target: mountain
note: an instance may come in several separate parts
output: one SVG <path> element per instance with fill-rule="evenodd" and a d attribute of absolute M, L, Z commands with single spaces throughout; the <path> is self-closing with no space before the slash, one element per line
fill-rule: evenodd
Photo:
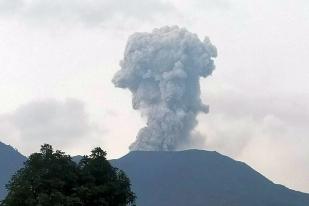
<path fill-rule="evenodd" d="M 309 194 L 299 192 L 291 190 L 281 185 L 275 184 L 245 164 L 215 152 L 196 150 L 188 150 L 176 152 L 154 152 L 138 151 L 132 152 L 119 159 L 111 160 L 112 165 L 125 171 L 131 180 L 133 188 L 138 198 L 137 203 L 138 206 L 309 206 Z M 3 199 L 6 193 L 4 186 L 10 178 L 23 164 L 26 158 L 10 146 L 0 143 L 0 200 Z M 72 160 L 79 162 L 82 156 L 75 156 Z"/>
<path fill-rule="evenodd" d="M 13 174 L 19 169 L 23 166 L 23 163 L 26 159 L 26 157 L 22 155 L 16 150 L 12 147 L 8 145 L 4 144 L 0 142 L 0 200 L 1 200 L 5 197 L 6 193 L 5 186 L 8 182 Z"/>
<path fill-rule="evenodd" d="M 133 188 L 138 197 L 137 202 L 137 206 L 309 206 L 309 194 L 299 192 L 291 190 L 281 185 L 275 184 L 245 164 L 215 152 L 195 150 L 186 150 L 188 151 L 170 152 L 144 152 L 140 151 L 132 152 L 125 156 L 119 159 L 111 161 L 112 165 L 125 171 L 131 180 Z"/>
<path fill-rule="evenodd" d="M 76 155 L 78 156 L 73 156 L 72 159 L 74 162 L 78 164 L 82 159 L 84 157 L 80 155 Z"/>

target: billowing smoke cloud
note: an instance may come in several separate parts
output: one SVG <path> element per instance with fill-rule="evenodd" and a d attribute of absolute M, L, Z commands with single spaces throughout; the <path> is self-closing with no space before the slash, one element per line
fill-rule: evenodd
<path fill-rule="evenodd" d="M 147 126 L 141 129 L 138 134 L 135 142 L 130 146 L 130 150 L 175 150 L 181 145 L 189 141 L 191 132 L 197 123 L 196 117 L 199 112 L 208 112 L 208 106 L 203 104 L 200 98 L 200 86 L 199 81 L 200 77 L 206 77 L 210 75 L 215 68 L 212 57 L 216 57 L 217 53 L 216 48 L 212 45 L 207 37 L 201 42 L 197 35 L 189 32 L 185 29 L 175 26 L 154 29 L 152 33 L 135 33 L 129 38 L 124 55 L 124 59 L 120 62 L 121 70 L 117 72 L 112 81 L 116 87 L 127 88 L 132 92 L 133 98 L 132 103 L 134 109 L 139 110 L 147 117 Z"/>

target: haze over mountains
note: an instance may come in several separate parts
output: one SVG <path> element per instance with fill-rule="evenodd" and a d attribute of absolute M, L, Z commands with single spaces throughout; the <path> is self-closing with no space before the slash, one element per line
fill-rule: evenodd
<path fill-rule="evenodd" d="M 309 194 L 299 192 L 291 190 L 281 185 L 275 184 L 245 164 L 215 152 L 196 150 L 187 150 L 176 152 L 160 152 L 152 151 L 146 152 L 140 151 L 132 152 L 119 159 L 111 160 L 112 165 L 125 171 L 131 180 L 133 188 L 138 197 L 137 202 L 137 206 L 169 206 L 173 205 L 182 206 L 204 206 L 206 205 L 217 206 L 309 206 Z M 4 186 L 14 172 L 21 167 L 26 158 L 10 146 L 0 143 L 0 199 L 4 198 L 5 192 Z M 78 161 L 81 156 L 76 156 L 73 160 Z"/>

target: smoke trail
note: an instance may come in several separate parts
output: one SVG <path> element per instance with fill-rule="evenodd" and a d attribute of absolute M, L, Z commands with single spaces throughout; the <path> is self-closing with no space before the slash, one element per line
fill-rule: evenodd
<path fill-rule="evenodd" d="M 134 109 L 139 110 L 147 117 L 147 126 L 141 129 L 138 134 L 135 142 L 130 146 L 130 150 L 175 150 L 178 146 L 187 142 L 190 138 L 191 132 L 197 123 L 196 117 L 199 112 L 208 112 L 208 106 L 202 103 L 200 97 L 200 90 L 199 77 L 206 77 L 211 74 L 215 67 L 212 58 L 217 56 L 216 48 L 212 45 L 207 37 L 203 42 L 199 40 L 196 34 L 190 33 L 185 29 L 175 26 L 154 29 L 152 33 L 134 33 L 128 40 L 123 60 L 120 62 L 121 70 L 116 73 L 112 81 L 116 87 L 127 88 L 131 91 L 133 96 L 132 103 Z"/>

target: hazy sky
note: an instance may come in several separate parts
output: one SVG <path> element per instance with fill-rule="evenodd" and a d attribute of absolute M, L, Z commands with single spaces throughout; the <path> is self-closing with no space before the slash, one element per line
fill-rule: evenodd
<path fill-rule="evenodd" d="M 198 34 L 202 40 L 207 35 L 218 50 L 218 57 L 215 62 L 216 68 L 212 76 L 202 81 L 202 98 L 205 103 L 210 105 L 210 113 L 199 115 L 199 124 L 196 130 L 203 136 L 191 147 L 217 151 L 247 163 L 272 180 L 298 190 L 309 192 L 309 70 L 309 2 L 305 0 L 262 0 L 256 1 L 234 0 L 130 0 L 0 0 L 0 141 L 13 145 L 24 154 L 28 154 L 39 149 L 39 145 L 46 142 L 71 154 L 85 154 L 93 147 L 98 145 L 107 150 L 110 158 L 120 157 L 128 152 L 128 147 L 134 140 L 137 132 L 145 123 L 139 112 L 132 109 L 130 92 L 113 87 L 111 80 L 115 72 L 119 70 L 118 62 L 123 56 L 124 49 L 128 36 L 137 31 L 150 31 L 154 28 L 166 25 L 178 25 Z"/>

